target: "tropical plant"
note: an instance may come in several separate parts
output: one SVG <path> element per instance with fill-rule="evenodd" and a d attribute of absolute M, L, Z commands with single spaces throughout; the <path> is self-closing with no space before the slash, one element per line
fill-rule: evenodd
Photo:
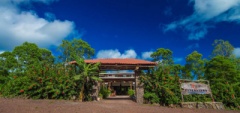
<path fill-rule="evenodd" d="M 85 63 L 84 61 L 85 60 L 79 57 L 76 57 L 76 62 L 80 70 L 80 74 L 74 76 L 74 79 L 80 83 L 81 85 L 80 94 L 79 92 L 79 97 L 80 101 L 83 101 L 84 99 L 84 94 L 85 88 L 90 86 L 90 87 L 97 81 L 102 81 L 102 79 L 98 77 L 99 67 L 100 63 L 90 64 Z M 88 94 L 87 95 L 88 97 Z"/>

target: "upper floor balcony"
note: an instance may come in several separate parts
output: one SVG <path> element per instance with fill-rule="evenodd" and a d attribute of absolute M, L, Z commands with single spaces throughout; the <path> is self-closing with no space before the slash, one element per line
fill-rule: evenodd
<path fill-rule="evenodd" d="M 100 73 L 99 76 L 101 79 L 134 79 L 135 77 L 134 73 Z"/>

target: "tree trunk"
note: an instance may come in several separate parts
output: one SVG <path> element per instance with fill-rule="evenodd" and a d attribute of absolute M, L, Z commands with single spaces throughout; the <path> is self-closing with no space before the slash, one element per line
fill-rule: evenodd
<path fill-rule="evenodd" d="M 81 88 L 80 94 L 79 97 L 79 101 L 83 102 L 84 96 L 84 83 Z"/>

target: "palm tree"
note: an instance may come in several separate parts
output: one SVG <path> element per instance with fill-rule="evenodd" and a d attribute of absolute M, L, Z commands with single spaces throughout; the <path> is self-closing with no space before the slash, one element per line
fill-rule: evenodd
<path fill-rule="evenodd" d="M 81 70 L 79 75 L 74 76 L 74 79 L 81 82 L 81 86 L 82 85 L 80 90 L 79 99 L 81 101 L 83 101 L 84 97 L 84 92 L 85 88 L 84 90 L 85 85 L 87 85 L 89 81 L 102 81 L 101 77 L 100 79 L 98 75 L 99 67 L 100 63 L 90 64 L 85 63 L 83 58 L 76 58 L 76 62 L 80 69 Z"/>

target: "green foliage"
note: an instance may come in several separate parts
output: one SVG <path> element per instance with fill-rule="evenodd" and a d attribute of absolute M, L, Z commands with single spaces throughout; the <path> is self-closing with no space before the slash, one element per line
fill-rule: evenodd
<path fill-rule="evenodd" d="M 85 97 L 88 97 L 90 94 L 91 93 L 90 90 L 86 90 L 85 92 L 85 89 L 91 89 L 95 82 L 99 81 L 103 81 L 98 76 L 99 67 L 100 63 L 92 64 L 87 64 L 83 61 L 85 60 L 79 57 L 76 57 L 76 61 L 78 66 L 80 69 L 80 74 L 74 76 L 74 80 L 77 82 L 81 83 L 81 86 L 79 98 L 81 101 L 85 100 Z"/>
<path fill-rule="evenodd" d="M 129 89 L 128 91 L 128 95 L 131 96 L 133 96 L 135 94 L 135 90 Z"/>
<path fill-rule="evenodd" d="M 211 95 L 202 95 L 198 94 L 200 95 L 196 94 L 194 95 L 186 95 L 182 96 L 184 97 L 184 102 L 211 102 L 212 100 L 210 96 Z"/>
<path fill-rule="evenodd" d="M 182 79 L 187 79 L 192 80 L 194 78 L 191 73 L 191 70 L 185 65 L 186 66 L 182 67 L 182 71 L 181 69 L 182 73 L 180 77 Z"/>
<path fill-rule="evenodd" d="M 202 54 L 201 54 L 196 51 L 193 52 L 186 57 L 186 59 L 185 72 L 189 73 L 187 74 L 191 74 L 193 75 L 192 77 L 196 79 L 201 79 L 203 78 L 204 70 L 204 60 L 202 60 Z"/>
<path fill-rule="evenodd" d="M 151 103 L 159 103 L 162 105 L 178 104 L 180 101 L 180 97 L 179 80 L 179 76 L 181 76 L 183 67 L 179 65 L 173 65 L 172 55 L 172 51 L 168 49 L 165 49 L 161 48 L 159 49 L 150 56 L 156 61 L 160 61 L 157 67 L 157 68 L 154 69 L 148 72 L 148 74 L 146 74 L 140 77 L 141 82 L 145 83 L 144 84 L 144 92 L 145 90 L 144 98 Z"/>
<path fill-rule="evenodd" d="M 167 66 L 163 67 L 159 67 L 158 69 L 154 70 L 153 70 L 148 74 L 141 76 L 140 79 L 144 84 L 144 88 L 145 94 L 144 98 L 148 101 L 152 103 L 160 103 L 161 105 L 165 105 L 176 104 L 180 103 L 180 95 L 179 82 L 179 78 L 177 75 L 178 73 L 175 69 L 175 72 L 173 70 L 174 69 L 170 67 L 172 66 Z M 175 75 L 170 74 L 171 72 L 172 71 L 174 72 L 171 73 L 173 73 L 177 74 Z M 176 66 L 175 68 L 177 68 Z"/>
<path fill-rule="evenodd" d="M 104 96 L 100 93 L 99 92 L 98 97 L 102 99 L 103 97 Z"/>
<path fill-rule="evenodd" d="M 11 81 L 10 79 L 9 82 L 5 85 L 4 86 L 2 89 L 2 92 L 3 96 L 10 96 L 10 97 L 22 95 L 26 95 L 26 92 L 23 92 L 27 90 L 27 85 L 28 87 L 31 80 L 26 76 L 16 77 L 14 76 Z"/>
<path fill-rule="evenodd" d="M 206 68 L 205 66 L 206 70 L 205 75 L 206 79 L 210 80 L 212 92 L 214 97 L 215 101 L 219 101 L 224 103 L 227 107 L 232 108 L 237 108 L 240 104 L 240 100 L 239 102 L 240 96 L 240 75 L 235 62 L 234 62 L 229 58 L 221 56 L 216 56 L 218 57 L 215 57 L 207 63 Z"/>
<path fill-rule="evenodd" d="M 234 47 L 227 41 L 226 41 L 219 39 L 221 40 L 215 40 L 213 44 L 214 48 L 214 50 L 212 52 L 212 57 L 218 56 L 231 57 L 232 55 L 232 51 L 233 53 Z"/>
<path fill-rule="evenodd" d="M 71 99 L 73 95 L 77 95 L 76 88 L 77 90 L 76 84 L 71 76 L 69 76 L 71 67 L 69 67 L 66 69 L 63 68 L 63 66 L 61 67 L 46 67 L 42 69 L 34 68 L 33 70 L 29 70 L 26 74 L 27 75 L 17 76 L 12 76 L 10 80 L 3 86 L 2 91 L 2 95 L 6 97 L 23 96 L 28 97 L 26 98 L 41 99 Z M 39 72 L 41 73 L 36 73 Z"/>
<path fill-rule="evenodd" d="M 103 98 L 107 98 L 111 93 L 111 91 L 105 86 L 103 86 L 100 88 L 99 95 L 102 95 Z"/>
<path fill-rule="evenodd" d="M 94 54 L 94 49 L 86 42 L 81 39 L 78 39 L 74 38 L 74 39 L 70 41 L 67 40 L 63 40 L 61 45 L 59 47 L 60 52 L 61 50 L 62 56 L 61 54 L 60 59 L 64 62 L 69 62 L 75 60 L 75 56 L 79 56 L 81 58 L 89 58 L 93 56 Z"/>
<path fill-rule="evenodd" d="M 172 51 L 168 49 L 160 48 L 158 49 L 156 50 L 158 51 L 153 52 L 151 55 L 151 56 L 153 59 L 153 61 L 161 61 L 161 63 L 165 65 L 169 64 L 173 64 L 172 55 Z"/>
<path fill-rule="evenodd" d="M 1 63 L 0 68 L 0 75 L 5 76 L 9 75 L 9 71 L 14 71 L 15 67 L 17 66 L 17 62 L 16 58 L 15 58 L 13 53 L 11 52 L 7 52 L 7 51 L 1 54 L 0 55 L 0 65 Z"/>
<path fill-rule="evenodd" d="M 95 75 L 98 70 L 98 64 L 86 64 L 82 58 L 84 57 L 87 58 L 93 55 L 94 51 L 85 41 L 81 40 L 74 39 L 73 41 L 63 41 L 63 44 L 61 46 L 63 51 L 66 58 L 69 58 L 68 61 L 73 60 L 74 56 L 78 56 L 82 59 L 76 61 L 79 65 L 78 70 L 80 74 L 76 75 L 77 68 L 73 65 L 54 64 L 54 58 L 49 50 L 45 49 L 38 48 L 37 44 L 25 42 L 21 45 L 14 48 L 13 52 L 5 52 L 0 55 L 0 64 L 1 62 L 0 71 L 0 95 L 7 97 L 23 96 L 28 98 L 39 99 L 70 99 L 80 94 L 79 89 L 85 96 L 84 100 L 91 100 L 92 98 L 90 95 L 92 91 L 92 87 L 97 79 L 97 81 L 101 80 Z M 72 53 L 69 55 L 67 54 Z"/>
<path fill-rule="evenodd" d="M 159 103 L 159 96 L 158 98 L 157 94 L 148 92 L 144 94 L 144 99 L 145 99 L 152 104 L 155 103 Z"/>
<path fill-rule="evenodd" d="M 94 49 L 86 42 L 80 39 L 75 39 L 71 41 L 63 40 L 62 44 L 58 47 L 62 54 L 60 57 L 62 61 L 58 64 L 55 64 L 55 59 L 49 50 L 40 48 L 35 44 L 26 42 L 19 46 L 15 47 L 12 52 L 5 52 L 0 55 L 0 95 L 6 97 L 24 96 L 24 97 L 36 99 L 70 99 L 74 96 L 79 96 L 79 100 L 92 100 L 91 94 L 94 85 L 96 85 L 96 81 L 102 81 L 97 75 L 99 64 L 86 64 L 83 58 L 90 58 L 94 53 Z M 179 78 L 190 79 L 204 79 L 209 80 L 214 99 L 216 101 L 223 102 L 225 106 L 231 109 L 236 109 L 240 107 L 240 58 L 235 58 L 232 52 L 234 48 L 228 41 L 220 40 L 215 40 L 213 45 L 214 47 L 210 61 L 206 61 L 202 59 L 202 55 L 196 51 L 193 52 L 186 57 L 186 65 L 184 66 L 173 64 L 172 51 L 168 49 L 160 48 L 151 55 L 154 61 L 158 61 L 158 65 L 155 69 L 151 70 L 146 74 L 142 73 L 140 79 L 144 84 L 144 99 L 151 103 L 157 103 L 164 105 L 177 104 L 181 102 L 181 98 L 179 85 Z M 211 100 L 209 95 L 189 95 L 184 97 L 184 101 L 190 101 L 203 102 Z M 100 90 L 99 96 L 105 98 L 111 93 L 109 89 L 103 86 Z M 66 62 L 76 60 L 78 67 L 71 65 L 64 65 Z M 134 95 L 134 90 L 129 90 L 128 95 Z"/>

